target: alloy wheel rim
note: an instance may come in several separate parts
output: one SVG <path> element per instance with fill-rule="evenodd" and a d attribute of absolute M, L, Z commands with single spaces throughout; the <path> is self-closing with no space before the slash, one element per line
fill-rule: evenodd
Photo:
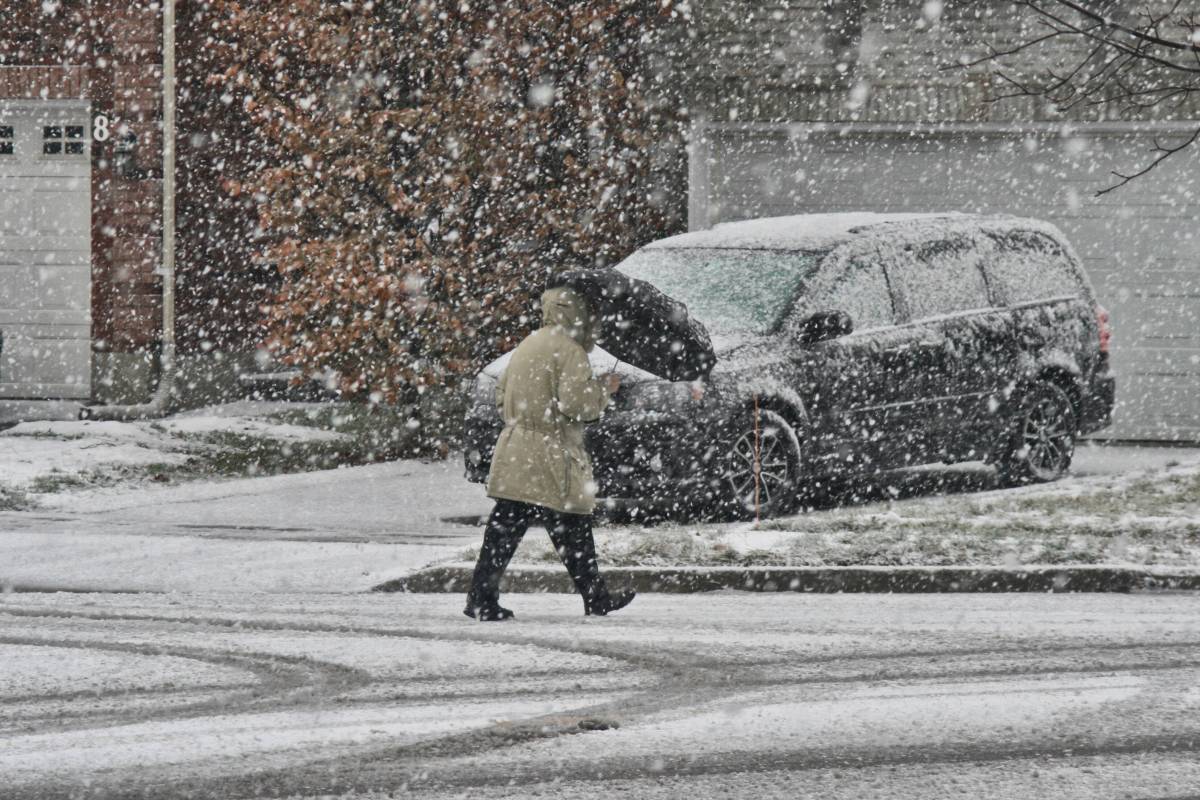
<path fill-rule="evenodd" d="M 1026 452 L 1027 463 L 1041 476 L 1056 476 L 1065 471 L 1073 452 L 1073 438 L 1066 413 L 1052 399 L 1046 398 L 1039 401 L 1027 413 L 1022 433 L 1022 444 Z"/>
<path fill-rule="evenodd" d="M 767 508 L 784 492 L 789 480 L 788 460 L 784 444 L 776 427 L 763 427 L 759 434 L 759 469 L 760 505 Z M 732 453 L 733 468 L 729 474 L 728 480 L 736 495 L 748 507 L 753 507 L 755 483 L 754 431 L 750 430 L 743 433 L 735 442 Z"/>

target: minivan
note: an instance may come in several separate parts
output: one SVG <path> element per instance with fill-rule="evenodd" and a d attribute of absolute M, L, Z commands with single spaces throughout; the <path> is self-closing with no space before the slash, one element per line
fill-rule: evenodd
<path fill-rule="evenodd" d="M 605 337 L 589 357 L 596 372 L 618 371 L 624 380 L 607 413 L 588 430 L 588 443 L 600 496 L 770 516 L 788 511 L 806 494 L 837 479 L 938 462 L 991 462 L 1005 484 L 1055 481 L 1069 469 L 1077 437 L 1110 425 L 1116 384 L 1109 368 L 1110 326 L 1078 258 L 1058 228 L 1044 222 L 1007 216 L 857 213 L 791 216 L 730 223 L 649 243 L 607 273 L 610 279 L 654 289 L 671 302 L 645 304 L 619 326 L 627 340 L 617 356 Z M 465 425 L 465 471 L 471 480 L 485 482 L 494 445 L 503 424 L 494 401 L 495 385 L 508 357 L 500 357 L 477 376 Z M 693 360 L 701 369 L 663 371 L 664 358 L 678 351 L 709 354 Z M 626 305 L 639 303 L 635 290 L 620 298 Z"/>

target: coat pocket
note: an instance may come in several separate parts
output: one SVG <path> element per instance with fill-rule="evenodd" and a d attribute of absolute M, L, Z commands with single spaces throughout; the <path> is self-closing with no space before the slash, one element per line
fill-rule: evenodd
<path fill-rule="evenodd" d="M 591 467 L 590 460 L 584 453 L 578 452 L 568 445 L 564 450 L 566 465 L 567 484 L 564 490 L 564 498 L 570 498 L 571 473 L 574 472 L 578 479 L 580 494 L 586 494 L 586 487 L 591 478 Z"/>

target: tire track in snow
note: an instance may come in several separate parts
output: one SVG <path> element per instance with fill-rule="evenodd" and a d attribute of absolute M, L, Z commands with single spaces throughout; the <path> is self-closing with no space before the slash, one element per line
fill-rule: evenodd
<path fill-rule="evenodd" d="M 181 614 L 3 608 L 0 613 L 35 624 L 38 619 L 83 619 L 96 622 L 127 622 L 167 629 L 183 625 L 256 631 L 388 637 L 545 648 L 563 653 L 598 656 L 623 665 L 638 682 L 633 694 L 616 701 L 545 714 L 518 723 L 503 723 L 404 746 L 363 745 L 339 749 L 337 759 L 318 759 L 255 773 L 246 764 L 225 764 L 226 774 L 189 778 L 171 770 L 151 770 L 93 784 L 88 795 L 98 799 L 187 796 L 220 798 L 262 793 L 311 795 L 404 786 L 432 789 L 531 784 L 562 777 L 554 767 L 534 765 L 489 769 L 472 762 L 473 757 L 503 749 L 518 755 L 523 747 L 584 733 L 577 724 L 583 716 L 599 716 L 629 726 L 654 713 L 683 710 L 761 689 L 802 689 L 806 695 L 843 692 L 854 686 L 1072 675 L 1154 675 L 1194 671 L 1200 660 L 1200 641 L 1094 642 L 1053 646 L 1015 643 L 1011 646 L 923 648 L 787 657 L 728 658 L 697 643 L 691 650 L 675 640 L 669 647 L 643 642 L 606 642 L 583 627 L 574 641 L 514 627 L 488 628 L 470 625 L 457 629 L 323 623 L 316 621 L 250 618 L 219 613 Z M 1100 743 L 1053 738 L 1025 740 L 1000 748 L 994 744 L 929 748 L 844 747 L 834 753 L 805 750 L 791 752 L 706 754 L 700 757 L 614 756 L 580 774 L 598 781 L 663 775 L 708 775 L 784 769 L 797 771 L 869 765 L 987 762 L 1086 754 L 1096 755 L 1159 752 L 1192 752 L 1200 748 L 1200 735 L 1190 738 L 1175 733 L 1129 737 L 1119 742 Z M 35 795 L 39 800 L 70 796 L 78 787 L 40 785 Z M 319 704 L 331 696 L 317 690 L 307 700 Z M 360 687 L 383 682 L 367 675 Z M 228 655 L 203 651 L 216 659 Z"/>
<path fill-rule="evenodd" d="M 0 698 L 0 708 L 36 700 L 45 703 L 68 703 L 86 698 L 103 704 L 105 700 L 120 699 L 125 707 L 118 711 L 98 710 L 94 715 L 80 709 L 64 720 L 61 715 L 26 718 L 23 727 L 40 725 L 39 731 L 75 729 L 98 726 L 202 716 L 234 707 L 250 710 L 306 703 L 313 698 L 350 690 L 371 682 L 371 676 L 363 671 L 337 664 L 308 658 L 267 653 L 237 652 L 174 646 L 48 638 L 33 636 L 0 635 L 0 645 L 7 644 L 72 650 L 76 649 L 149 656 L 168 656 L 242 670 L 249 674 L 247 683 L 237 687 L 190 685 L 177 688 L 121 689 L 112 691 L 55 693 L 34 698 L 21 696 Z M 128 701 L 145 697 L 155 700 L 156 704 L 130 706 Z M 188 697 L 196 694 L 213 695 L 197 700 Z M 173 703 L 172 698 L 181 695 L 184 699 Z"/>

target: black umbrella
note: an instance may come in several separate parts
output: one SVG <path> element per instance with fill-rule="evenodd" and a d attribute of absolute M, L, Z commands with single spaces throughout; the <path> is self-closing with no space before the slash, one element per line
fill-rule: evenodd
<path fill-rule="evenodd" d="M 547 284 L 547 289 L 563 287 L 570 288 L 586 298 L 592 309 L 601 316 L 600 346 L 622 361 L 668 380 L 694 380 L 708 375 L 716 361 L 708 333 L 701 323 L 691 318 L 684 304 L 666 295 L 647 282 L 632 278 L 612 269 L 582 269 L 559 273 Z"/>

